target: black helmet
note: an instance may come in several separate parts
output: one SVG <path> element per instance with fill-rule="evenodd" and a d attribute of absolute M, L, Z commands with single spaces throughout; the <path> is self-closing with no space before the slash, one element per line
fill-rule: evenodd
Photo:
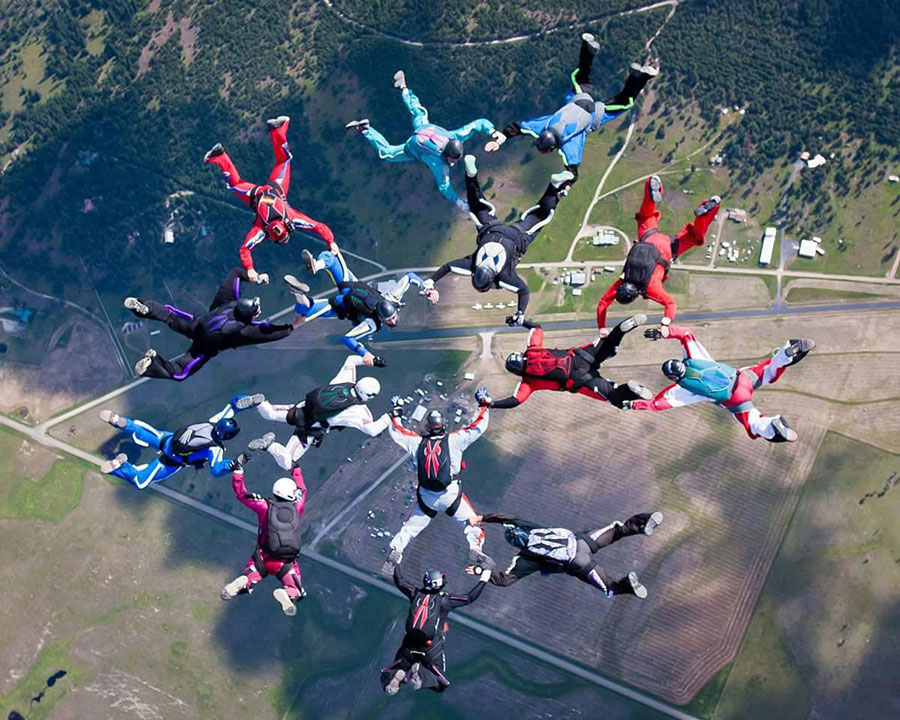
<path fill-rule="evenodd" d="M 662 366 L 662 371 L 665 376 L 671 380 L 677 381 L 683 378 L 686 370 L 686 366 L 682 360 L 671 359 L 664 362 Z"/>
<path fill-rule="evenodd" d="M 434 410 L 428 414 L 426 421 L 426 431 L 429 436 L 432 436 L 444 434 L 445 430 L 446 430 L 443 417 L 440 411 Z"/>
<path fill-rule="evenodd" d="M 252 298 L 240 298 L 237 303 L 234 309 L 234 316 L 243 322 L 248 323 L 261 313 L 260 301 L 257 296 Z"/>
<path fill-rule="evenodd" d="M 378 300 L 375 308 L 378 319 L 382 322 L 386 322 L 397 315 L 397 307 L 389 300 L 383 297 Z"/>
<path fill-rule="evenodd" d="M 424 575 L 423 582 L 423 588 L 427 591 L 437 591 L 446 586 L 446 581 L 444 573 L 442 571 L 435 569 L 427 569 Z"/>
<path fill-rule="evenodd" d="M 220 445 L 233 438 L 239 433 L 240 429 L 234 418 L 223 418 L 216 422 L 213 428 L 213 437 Z"/>
<path fill-rule="evenodd" d="M 558 133 L 554 129 L 547 127 L 540 133 L 535 141 L 535 145 L 539 152 L 543 153 L 547 153 L 557 149 L 561 146 L 561 139 Z"/>
<path fill-rule="evenodd" d="M 451 138 L 447 143 L 442 151 L 442 155 L 445 159 L 457 161 L 463 157 L 463 144 L 459 139 Z"/>
<path fill-rule="evenodd" d="M 517 375 L 524 375 L 526 366 L 525 356 L 521 353 L 510 353 L 507 357 L 505 363 L 506 369 L 510 372 Z"/>
<path fill-rule="evenodd" d="M 623 304 L 628 304 L 634 301 L 640 294 L 638 288 L 634 283 L 627 281 L 623 281 L 617 289 L 616 292 L 616 300 Z"/>
<path fill-rule="evenodd" d="M 483 265 L 479 265 L 475 269 L 472 275 L 472 284 L 474 288 L 480 292 L 487 292 L 493 285 L 498 273 L 492 268 Z"/>

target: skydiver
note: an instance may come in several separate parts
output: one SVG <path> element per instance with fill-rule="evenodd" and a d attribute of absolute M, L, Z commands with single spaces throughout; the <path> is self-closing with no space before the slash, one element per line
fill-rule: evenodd
<path fill-rule="evenodd" d="M 294 433 L 285 445 L 275 442 L 275 433 L 270 432 L 250 442 L 249 449 L 257 451 L 267 450 L 283 470 L 292 470 L 311 445 L 320 446 L 323 437 L 331 429 L 353 428 L 373 437 L 378 435 L 389 426 L 390 420 L 386 413 L 376 421 L 366 404 L 380 393 L 380 382 L 372 377 L 357 378 L 357 367 L 363 363 L 363 359 L 357 355 L 350 355 L 330 382 L 307 393 L 304 400 L 292 405 L 288 404 L 275 405 L 263 399 L 258 407 L 259 414 L 266 420 L 294 425 Z"/>
<path fill-rule="evenodd" d="M 265 398 L 261 395 L 237 395 L 226 406 L 207 421 L 184 426 L 173 432 L 159 430 L 144 421 L 131 419 L 109 410 L 99 412 L 100 419 L 114 427 L 131 434 L 134 443 L 142 447 L 149 447 L 157 451 L 157 457 L 149 463 L 134 465 L 129 462 L 126 453 L 118 454 L 114 459 L 104 461 L 101 465 L 101 472 L 113 475 L 129 482 L 141 490 L 152 484 L 165 480 L 183 468 L 189 466 L 199 469 L 208 464 L 213 477 L 222 477 L 230 471 L 231 459 L 225 457 L 225 443 L 235 437 L 240 429 L 234 417 L 236 413 L 259 405 Z"/>
<path fill-rule="evenodd" d="M 303 322 L 299 318 L 288 324 L 274 324 L 256 319 L 261 313 L 259 297 L 247 298 L 240 296 L 240 283 L 251 281 L 245 268 L 234 268 L 226 277 L 216 294 L 206 314 L 197 316 L 168 304 L 132 297 L 125 298 L 124 306 L 139 318 L 164 322 L 174 331 L 191 339 L 192 343 L 186 352 L 170 361 L 163 358 L 152 348 L 135 364 L 135 372 L 142 376 L 181 381 L 192 375 L 221 351 L 251 345 L 276 341 L 288 336 Z M 261 275 L 255 282 L 261 284 Z"/>
<path fill-rule="evenodd" d="M 566 391 L 605 401 L 621 409 L 626 401 L 651 397 L 651 392 L 633 380 L 619 386 L 600 375 L 599 369 L 603 362 L 617 354 L 619 345 L 625 335 L 646 321 L 646 315 L 639 314 L 619 323 L 606 337 L 580 347 L 561 349 L 543 347 L 543 331 L 540 325 L 528 322 L 530 329 L 525 353 L 512 353 L 507 356 L 505 366 L 507 370 L 521 378 L 512 396 L 491 403 L 493 409 L 505 409 L 515 407 L 526 401 L 534 391 L 543 390 Z"/>
<path fill-rule="evenodd" d="M 465 158 L 465 178 L 468 201 L 472 217 L 478 229 L 475 252 L 444 264 L 423 283 L 424 295 L 434 303 L 440 298 L 435 284 L 448 273 L 470 276 L 473 287 L 480 292 L 486 292 L 494 287 L 517 293 L 517 312 L 505 320 L 510 326 L 523 325 L 530 292 L 526 282 L 517 272 L 518 263 L 541 228 L 550 222 L 561 197 L 565 195 L 574 175 L 567 171 L 551 175 L 551 179 L 538 204 L 526 210 L 518 222 L 507 224 L 497 219 L 495 207 L 485 198 L 478 181 L 475 157 L 469 154 Z"/>
<path fill-rule="evenodd" d="M 616 581 L 594 561 L 593 555 L 601 549 L 626 537 L 637 535 L 651 535 L 663 520 L 663 513 L 657 512 L 636 514 L 623 522 L 618 521 L 599 529 L 577 533 L 564 528 L 546 528 L 502 513 L 491 513 L 473 518 L 469 522 L 501 523 L 505 526 L 504 538 L 519 551 L 505 572 L 490 571 L 490 583 L 500 586 L 508 586 L 536 572 L 544 574 L 565 573 L 601 590 L 608 598 L 617 595 L 633 595 L 641 599 L 647 598 L 647 589 L 640 582 L 636 573 L 632 572 Z M 466 567 L 466 573 L 476 575 L 486 570 L 477 565 Z"/>
<path fill-rule="evenodd" d="M 403 683 L 409 682 L 414 690 L 426 689 L 441 693 L 451 684 L 446 677 L 446 661 L 444 649 L 445 635 L 449 627 L 447 620 L 449 613 L 476 601 L 491 577 L 491 570 L 484 568 L 477 584 L 464 596 L 451 595 L 444 591 L 446 580 L 443 572 L 433 569 L 426 570 L 421 588 L 415 587 L 403 578 L 399 565 L 395 565 L 393 573 L 393 580 L 398 589 L 410 600 L 410 609 L 406 622 L 406 630 L 402 643 L 395 656 L 394 662 L 381 670 L 381 682 L 386 694 L 395 695 Z"/>
<path fill-rule="evenodd" d="M 394 289 L 388 293 L 381 293 L 372 283 L 359 281 L 347 264 L 335 242 L 330 250 L 323 251 L 316 258 L 307 249 L 301 253 L 309 272 L 314 275 L 322 270 L 326 270 L 337 288 L 337 295 L 327 300 L 314 300 L 308 296 L 309 287 L 292 275 L 283 277 L 293 293 L 296 301 L 295 309 L 299 316 L 295 322 L 300 324 L 321 317 L 334 317 L 351 320 L 353 328 L 343 336 L 342 340 L 346 347 L 363 358 L 363 364 L 370 366 L 385 366 L 385 360 L 372 354 L 362 343 L 362 339 L 375 334 L 385 325 L 392 327 L 397 325 L 403 297 L 411 285 L 423 287 L 422 277 L 413 272 L 408 272 L 398 280 Z"/>
<path fill-rule="evenodd" d="M 707 229 L 718 213 L 721 201 L 718 195 L 701 202 L 694 210 L 695 220 L 685 225 L 681 232 L 674 236 L 665 235 L 658 230 L 660 215 L 657 205 L 663 197 L 663 183 L 656 174 L 645 181 L 644 198 L 639 211 L 635 216 L 637 223 L 638 242 L 632 246 L 627 256 L 622 277 L 616 280 L 599 301 L 597 308 L 597 323 L 602 332 L 605 328 L 607 309 L 615 299 L 623 304 L 632 303 L 639 295 L 664 305 L 664 315 L 660 325 L 668 325 L 675 319 L 677 306 L 675 301 L 664 289 L 663 284 L 667 278 L 671 263 L 690 248 L 704 245 Z"/>
<path fill-rule="evenodd" d="M 304 510 L 307 492 L 301 468 L 297 467 L 291 470 L 291 478 L 283 477 L 275 481 L 272 491 L 272 497 L 266 498 L 256 494 L 247 492 L 244 482 L 244 466 L 249 458 L 242 453 L 232 464 L 232 489 L 237 500 L 255 513 L 258 521 L 258 534 L 256 547 L 242 574 L 226 585 L 221 592 L 221 599 L 228 601 L 240 594 L 250 593 L 255 585 L 268 575 L 273 575 L 280 580 L 282 587 L 275 589 L 272 594 L 286 616 L 294 616 L 297 612 L 295 604 L 305 598 L 307 593 L 303 586 L 297 559 L 301 549 L 301 532 L 300 523 Z"/>
<path fill-rule="evenodd" d="M 760 387 L 776 382 L 788 366 L 798 363 L 816 346 L 811 338 L 789 339 L 783 346 L 774 350 L 772 356 L 755 365 L 736 369 L 729 365 L 715 361 L 689 329 L 673 325 L 645 330 L 646 338 L 655 341 L 665 337 L 681 341 L 684 360 L 670 359 L 663 364 L 661 372 L 674 382 L 651 400 L 637 400 L 628 404 L 632 410 L 649 410 L 658 411 L 685 406 L 700 402 L 711 402 L 727 409 L 744 428 L 751 439 L 761 437 L 771 442 L 795 442 L 799 437 L 782 415 L 766 416 L 752 405 L 753 392 Z"/>
<path fill-rule="evenodd" d="M 402 427 L 402 407 L 395 403 L 391 423 L 388 428 L 391 439 L 417 461 L 417 505 L 390 544 L 391 551 L 382 569 L 382 574 L 389 574 L 395 565 L 402 563 L 403 552 L 410 541 L 419 535 L 439 512 L 443 512 L 462 525 L 469 547 L 469 561 L 492 567 L 493 562 L 483 551 L 484 534 L 481 528 L 469 525 L 468 520 L 476 514 L 461 487 L 458 477 L 463 467 L 463 452 L 479 438 L 488 427 L 490 398 L 486 387 L 482 387 L 475 391 L 480 410 L 473 422 L 463 428 L 448 433 L 442 414 L 436 410 L 429 413 L 425 422 L 426 434 L 423 436 Z"/>
<path fill-rule="evenodd" d="M 439 126 L 429 123 L 428 111 L 423 107 L 419 100 L 407 86 L 404 71 L 398 71 L 394 76 L 394 87 L 401 91 L 402 98 L 412 118 L 413 134 L 403 145 L 390 145 L 382 134 L 371 127 L 368 118 L 347 123 L 346 128 L 361 133 L 377 151 L 379 159 L 394 163 L 410 162 L 416 160 L 423 162 L 432 173 L 440 193 L 463 212 L 469 212 L 469 205 L 458 197 L 450 181 L 450 168 L 462 158 L 464 153 L 464 143 L 477 133 L 488 134 L 494 130 L 494 126 L 488 119 L 480 118 L 458 129 L 451 131 Z"/>
<path fill-rule="evenodd" d="M 565 168 L 573 173 L 572 185 L 576 181 L 587 135 L 622 115 L 633 106 L 636 98 L 650 79 L 660 73 L 656 66 L 633 63 L 624 85 L 618 93 L 602 102 L 594 99 L 603 91 L 591 84 L 590 77 L 592 65 L 600 46 L 592 34 L 584 33 L 582 37 L 578 67 L 571 74 L 573 89 L 565 97 L 566 104 L 552 114 L 520 122 L 512 122 L 501 131 L 493 130 L 484 150 L 491 152 L 496 151 L 510 137 L 527 133 L 535 138 L 535 146 L 541 154 L 559 150 L 564 160 Z"/>
<path fill-rule="evenodd" d="M 267 283 L 268 275 L 254 270 L 251 250 L 267 238 L 278 244 L 286 244 L 296 228 L 315 233 L 330 247 L 334 237 L 329 227 L 299 212 L 288 204 L 287 195 L 289 190 L 292 156 L 286 137 L 290 121 L 288 115 L 266 120 L 275 157 L 275 165 L 266 184 L 258 185 L 242 180 L 230 157 L 219 142 L 204 155 L 204 162 L 216 165 L 222 172 L 226 187 L 231 190 L 254 211 L 256 216 L 240 250 L 241 263 L 254 283 L 260 277 Z"/>

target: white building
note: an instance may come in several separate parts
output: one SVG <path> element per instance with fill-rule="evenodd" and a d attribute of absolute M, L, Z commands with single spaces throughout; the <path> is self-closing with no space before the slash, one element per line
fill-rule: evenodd
<path fill-rule="evenodd" d="M 569 276 L 569 284 L 573 286 L 581 286 L 585 285 L 586 281 L 586 275 L 584 271 L 580 270 L 576 270 L 571 272 Z"/>
<path fill-rule="evenodd" d="M 421 404 L 419 404 L 412 413 L 411 418 L 413 421 L 418 422 L 422 420 L 425 417 L 427 410 L 425 406 Z"/>
<path fill-rule="evenodd" d="M 776 236 L 776 228 L 770 226 L 766 228 L 761 248 L 759 263 L 761 265 L 768 265 L 772 260 Z"/>
<path fill-rule="evenodd" d="M 818 243 L 811 239 L 803 239 L 800 243 L 798 254 L 800 257 L 807 258 L 814 258 L 818 247 Z"/>
<path fill-rule="evenodd" d="M 593 246 L 614 246 L 619 244 L 619 238 L 617 234 L 610 230 L 598 230 L 592 241 Z"/>

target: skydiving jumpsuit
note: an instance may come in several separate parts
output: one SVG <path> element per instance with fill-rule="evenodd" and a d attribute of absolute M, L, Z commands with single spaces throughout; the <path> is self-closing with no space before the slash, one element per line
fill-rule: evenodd
<path fill-rule="evenodd" d="M 559 349 L 548 349 L 543 347 L 543 329 L 538 326 L 530 330 L 525 355 L 525 373 L 510 397 L 493 402 L 492 407 L 496 409 L 505 409 L 515 407 L 526 401 L 534 391 L 543 390 L 566 391 L 609 402 L 620 408 L 623 401 L 639 397 L 626 384 L 618 385 L 599 375 L 599 366 L 608 359 L 616 355 L 624 334 L 619 324 L 605 338 L 577 348 Z"/>
<path fill-rule="evenodd" d="M 273 324 L 266 321 L 253 321 L 246 323 L 234 317 L 234 309 L 240 297 L 240 283 L 249 281 L 247 271 L 243 268 L 234 268 L 223 281 L 206 314 L 197 316 L 171 305 L 150 300 L 140 299 L 150 310 L 145 316 L 132 310 L 137 317 L 164 322 L 174 331 L 194 341 L 186 352 L 170 361 L 158 355 L 152 357 L 151 363 L 144 376 L 178 381 L 182 381 L 195 373 L 207 362 L 221 351 L 251 345 L 276 341 L 288 336 L 294 330 L 291 324 Z"/>
<path fill-rule="evenodd" d="M 565 573 L 601 590 L 606 596 L 634 594 L 634 589 L 626 576 L 616 581 L 595 562 L 592 556 L 601 549 L 626 537 L 642 534 L 651 514 L 645 513 L 632 516 L 623 523 L 618 521 L 599 529 L 576 533 L 564 528 L 546 528 L 500 513 L 491 513 L 483 516 L 484 523 L 501 523 L 508 527 L 517 527 L 528 532 L 527 546 L 521 549 L 504 572 L 491 571 L 490 583 L 500 586 L 508 586 L 536 572 L 547 574 Z"/>
<path fill-rule="evenodd" d="M 362 362 L 362 357 L 352 355 L 347 358 L 339 371 L 329 384 L 316 389 L 307 395 L 307 399 L 293 405 L 276 405 L 265 401 L 258 406 L 259 414 L 266 420 L 295 425 L 296 430 L 286 444 L 273 443 L 266 449 L 282 469 L 290 470 L 312 445 L 319 445 L 322 436 L 332 428 L 353 428 L 373 437 L 378 435 L 389 426 L 390 418 L 386 413 L 376 421 L 367 405 L 356 394 L 354 388 L 357 378 L 357 368 Z M 321 406 L 319 412 L 308 413 L 313 402 Z M 327 396 L 333 396 L 333 410 L 328 409 Z"/>
<path fill-rule="evenodd" d="M 410 610 L 406 623 L 406 630 L 402 643 L 395 656 L 394 662 L 381 670 L 381 683 L 384 688 L 399 669 L 407 673 L 413 664 L 419 663 L 423 689 L 442 692 L 451 684 L 446 677 L 446 661 L 444 647 L 445 635 L 449 628 L 447 618 L 450 612 L 475 602 L 482 592 L 490 576 L 489 572 L 483 573 L 477 584 L 465 595 L 451 595 L 445 592 L 428 592 L 409 583 L 403 578 L 399 564 L 394 569 L 393 578 L 395 585 L 410 601 Z"/>
<path fill-rule="evenodd" d="M 369 351 L 361 340 L 375 334 L 381 329 L 382 323 L 376 312 L 376 305 L 383 296 L 399 307 L 403 297 L 411 285 L 420 287 L 424 284 L 422 278 L 414 272 L 409 272 L 397 281 L 397 285 L 390 294 L 383 295 L 371 284 L 359 281 L 347 265 L 342 254 L 325 250 L 319 254 L 317 260 L 323 263 L 338 291 L 334 298 L 317 300 L 307 307 L 300 304 L 295 305 L 296 312 L 310 321 L 320 317 L 347 319 L 354 324 L 353 328 L 342 337 L 342 341 L 348 349 L 362 357 Z"/>
<path fill-rule="evenodd" d="M 159 430 L 144 421 L 123 417 L 126 423 L 123 432 L 130 434 L 136 445 L 153 448 L 158 451 L 158 457 L 146 464 L 138 465 L 126 462 L 110 474 L 132 483 L 137 489 L 143 489 L 152 484 L 165 480 L 187 465 L 200 469 L 208 463 L 213 477 L 222 477 L 230 471 L 231 459 L 224 457 L 225 448 L 213 438 L 214 425 L 220 420 L 233 417 L 239 411 L 235 404 L 243 396 L 239 395 L 206 422 L 187 425 L 173 432 Z"/>
<path fill-rule="evenodd" d="M 547 128 L 555 130 L 561 140 L 559 151 L 563 158 L 566 168 L 576 175 L 573 185 L 577 179 L 587 135 L 617 118 L 633 107 L 635 99 L 652 76 L 631 70 L 622 88 L 617 94 L 603 102 L 594 100 L 601 91 L 591 84 L 590 78 L 594 54 L 583 41 L 578 66 L 571 74 L 573 89 L 565 97 L 566 104 L 551 115 L 547 115 L 520 122 L 512 122 L 501 131 L 507 138 L 517 135 L 526 134 L 536 137 Z"/>
<path fill-rule="evenodd" d="M 488 407 L 482 407 L 474 421 L 464 428 L 435 437 L 425 437 L 404 428 L 398 418 L 392 418 L 388 429 L 392 440 L 416 460 L 418 481 L 417 490 L 417 504 L 409 517 L 390 543 L 390 548 L 402 554 L 409 542 L 424 530 L 439 512 L 444 512 L 463 527 L 465 536 L 471 551 L 481 554 L 484 540 L 484 532 L 480 526 L 469 526 L 468 519 L 476 515 L 457 478 L 463 467 L 463 452 L 484 433 L 489 423 Z"/>
<path fill-rule="evenodd" d="M 395 163 L 410 162 L 416 160 L 423 162 L 433 174 L 438 189 L 445 198 L 464 210 L 469 210 L 458 197 L 450 182 L 450 167 L 442 156 L 443 149 L 452 138 L 464 143 L 478 133 L 488 134 L 495 128 L 488 119 L 481 118 L 455 130 L 447 130 L 439 126 L 429 123 L 428 112 L 409 88 L 402 90 L 402 98 L 411 116 L 414 134 L 402 145 L 391 145 L 380 132 L 370 127 L 362 133 L 373 147 L 377 150 L 379 159 Z"/>
<path fill-rule="evenodd" d="M 430 288 L 450 272 L 457 275 L 471 276 L 479 264 L 483 264 L 487 258 L 505 258 L 496 269 L 498 273 L 494 281 L 494 286 L 517 294 L 517 312 L 523 315 L 528 304 L 529 294 L 528 285 L 517 272 L 517 265 L 540 230 L 551 221 L 560 198 L 561 190 L 549 183 L 538 204 L 526 210 L 518 222 L 507 224 L 500 221 L 495 214 L 496 210 L 483 194 L 477 176 L 471 177 L 467 174 L 465 178 L 468 202 L 478 230 L 476 251 L 469 255 L 446 263 L 433 273 L 424 286 Z"/>
<path fill-rule="evenodd" d="M 645 181 L 644 196 L 639 212 L 636 214 L 638 242 L 652 244 L 659 252 L 660 262 L 656 266 L 645 288 L 640 288 L 644 297 L 664 305 L 664 316 L 671 322 L 675 319 L 677 307 L 675 300 L 668 294 L 663 285 L 668 276 L 668 270 L 672 262 L 689 249 L 704 245 L 706 232 L 719 210 L 718 206 L 688 222 L 676 236 L 665 235 L 658 230 L 660 213 L 650 191 L 650 177 Z M 600 329 L 605 328 L 607 309 L 615 299 L 616 293 L 623 280 L 619 277 L 601 298 L 597 307 L 597 324 Z"/>
<path fill-rule="evenodd" d="M 242 592 L 251 592 L 254 585 L 270 574 L 278 578 L 291 600 L 296 601 L 304 595 L 301 575 L 296 558 L 279 558 L 267 551 L 268 541 L 268 514 L 271 501 L 257 494 L 247 492 L 242 471 L 235 471 L 232 477 L 232 489 L 237 500 L 255 513 L 258 521 L 258 536 L 256 549 L 245 566 L 242 574 L 248 578 L 248 584 Z M 297 513 L 301 518 L 304 511 L 307 492 L 301 468 L 291 470 L 291 476 L 300 492 L 300 498 L 293 503 Z"/>
<path fill-rule="evenodd" d="M 754 391 L 760 387 L 776 382 L 793 361 L 786 353 L 787 343 L 776 351 L 773 356 L 755 365 L 742 368 L 738 370 L 724 363 L 717 363 L 689 329 L 672 325 L 669 329 L 669 338 L 680 341 L 688 370 L 684 378 L 666 388 L 651 401 L 637 400 L 632 403 L 632 409 L 659 411 L 685 406 L 701 402 L 712 402 L 728 410 L 745 429 L 750 438 L 774 439 L 777 433 L 772 424 L 776 416 L 766 416 L 753 406 L 752 399 Z"/>

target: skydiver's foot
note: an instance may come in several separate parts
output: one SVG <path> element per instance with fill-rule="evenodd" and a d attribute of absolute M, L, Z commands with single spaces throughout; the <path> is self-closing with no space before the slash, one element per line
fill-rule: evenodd
<path fill-rule="evenodd" d="M 467 176 L 471 177 L 475 177 L 477 174 L 477 170 L 476 159 L 474 155 L 468 154 L 464 158 L 465 171 Z"/>
<path fill-rule="evenodd" d="M 294 600 L 295 603 L 303 600 L 309 595 L 305 588 L 301 586 L 298 591 L 299 595 Z"/>
<path fill-rule="evenodd" d="M 636 573 L 634 572 L 630 572 L 627 577 L 630 585 L 634 593 L 634 595 L 640 599 L 646 599 L 648 592 L 646 587 L 642 584 L 640 582 Z"/>
<path fill-rule="evenodd" d="M 575 175 L 570 171 L 567 170 L 551 175 L 550 182 L 553 187 L 559 190 L 565 190 L 571 185 L 575 178 Z"/>
<path fill-rule="evenodd" d="M 469 564 L 473 564 L 487 569 L 492 570 L 496 567 L 495 561 L 489 556 L 483 552 L 470 549 L 469 551 L 468 558 Z"/>
<path fill-rule="evenodd" d="M 398 89 L 403 90 L 407 88 L 404 71 L 400 70 L 395 73 L 393 77 L 394 81 L 394 87 Z"/>
<path fill-rule="evenodd" d="M 360 133 L 362 133 L 368 130 L 370 126 L 369 118 L 364 118 L 364 119 L 352 121 L 348 122 L 344 127 L 348 130 L 354 130 Z"/>
<path fill-rule="evenodd" d="M 278 588 L 273 591 L 273 597 L 279 604 L 284 614 L 291 617 L 296 615 L 297 609 L 287 591 L 283 588 Z"/>
<path fill-rule="evenodd" d="M 272 444 L 275 440 L 275 433 L 269 432 L 260 437 L 250 441 L 248 444 L 248 449 L 252 451 L 266 451 Z"/>
<path fill-rule="evenodd" d="M 153 351 L 153 355 L 148 354 L 137 361 L 134 367 L 135 373 L 139 376 L 143 376 L 149 369 L 157 352 Z M 151 351 L 148 351 L 149 354 Z"/>
<path fill-rule="evenodd" d="M 633 330 L 647 322 L 647 317 L 644 313 L 639 313 L 627 319 L 620 324 L 621 333 L 627 333 Z"/>
<path fill-rule="evenodd" d="M 595 38 L 593 34 L 589 33 L 582 33 L 581 38 L 583 43 L 588 46 L 592 54 L 595 55 L 599 52 L 600 48 L 599 42 Z"/>
<path fill-rule="evenodd" d="M 249 408 L 258 406 L 265 401 L 265 395 L 258 393 L 257 394 L 247 395 L 243 395 L 236 401 L 235 405 L 238 410 L 245 410 Z"/>
<path fill-rule="evenodd" d="M 662 181 L 658 175 L 652 175 L 649 180 L 649 189 L 651 198 L 653 202 L 658 204 L 662 200 L 664 192 Z"/>
<path fill-rule="evenodd" d="M 387 685 L 385 687 L 385 693 L 390 696 L 396 695 L 399 690 L 400 686 L 406 679 L 406 673 L 403 669 L 398 669 Z"/>
<path fill-rule="evenodd" d="M 630 66 L 630 70 L 632 74 L 645 76 L 649 78 L 656 77 L 659 73 L 659 69 L 656 67 L 650 64 L 643 65 L 638 62 L 633 62 Z"/>
<path fill-rule="evenodd" d="M 663 521 L 663 513 L 659 511 L 655 511 L 649 517 L 643 529 L 644 534 L 648 536 L 652 535 L 654 531 Z"/>
<path fill-rule="evenodd" d="M 118 469 L 127 462 L 128 459 L 126 454 L 122 453 L 117 455 L 113 460 L 108 460 L 101 463 L 100 468 L 101 472 L 105 474 L 109 474 Z"/>
<path fill-rule="evenodd" d="M 301 258 L 310 273 L 314 275 L 325 268 L 325 263 L 314 256 L 311 251 L 304 249 L 301 253 Z"/>
<path fill-rule="evenodd" d="M 775 432 L 775 436 L 768 441 L 772 442 L 795 442 L 799 437 L 796 431 L 790 427 L 786 419 L 779 415 L 774 417 L 772 421 L 772 426 Z"/>
<path fill-rule="evenodd" d="M 423 684 L 420 674 L 419 676 L 420 663 L 414 663 L 410 669 L 408 680 L 414 691 L 421 690 Z"/>
<path fill-rule="evenodd" d="M 815 341 L 810 338 L 803 338 L 801 339 L 791 339 L 784 348 L 785 353 L 790 360 L 791 365 L 795 364 L 802 360 L 808 353 L 814 349 L 816 345 Z"/>
<path fill-rule="evenodd" d="M 646 387 L 635 381 L 631 380 L 626 383 L 628 388 L 634 395 L 634 399 L 650 400 L 654 397 L 652 392 Z"/>
<path fill-rule="evenodd" d="M 380 572 L 385 577 L 390 578 L 393 574 L 394 568 L 402 562 L 402 552 L 392 549 L 386 560 L 383 564 Z"/>
<path fill-rule="evenodd" d="M 248 589 L 249 581 L 248 576 L 241 575 L 225 586 L 219 595 L 223 600 L 227 601 L 232 599 L 242 592 Z"/>
<path fill-rule="evenodd" d="M 285 124 L 290 122 L 290 117 L 286 115 L 282 115 L 275 118 L 265 120 L 269 130 L 275 130 L 281 127 Z"/>
<path fill-rule="evenodd" d="M 290 288 L 293 293 L 306 295 L 310 291 L 310 287 L 301 281 L 293 275 L 289 274 L 283 277 L 285 282 Z"/>
<path fill-rule="evenodd" d="M 123 430 L 127 425 L 125 418 L 114 412 L 108 410 L 104 410 L 99 413 L 100 420 Z"/>
<path fill-rule="evenodd" d="M 696 217 L 702 216 L 716 209 L 720 206 L 721 200 L 719 196 L 715 195 L 710 198 L 705 200 L 695 208 L 694 213 Z"/>
<path fill-rule="evenodd" d="M 216 143 L 204 156 L 204 162 L 210 162 L 211 159 L 219 156 L 224 154 L 224 149 L 221 143 Z"/>
<path fill-rule="evenodd" d="M 125 308 L 140 316 L 147 316 L 150 311 L 148 306 L 139 299 L 134 297 L 127 297 L 123 303 Z"/>

